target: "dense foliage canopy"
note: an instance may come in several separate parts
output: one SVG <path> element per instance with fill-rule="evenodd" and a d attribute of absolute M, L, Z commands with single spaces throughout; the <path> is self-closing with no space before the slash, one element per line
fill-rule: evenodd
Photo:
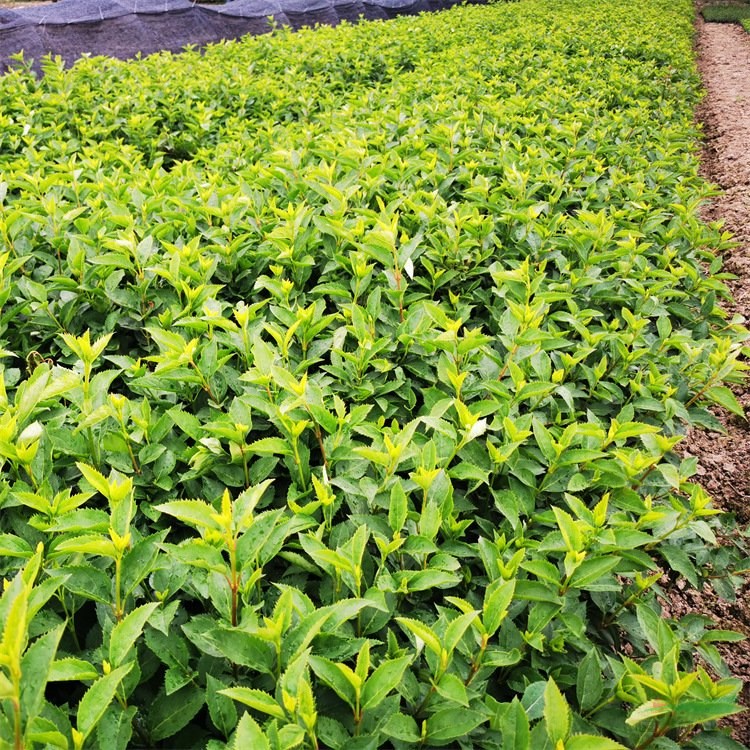
<path fill-rule="evenodd" d="M 48 60 L 43 79 L 19 70 L 0 80 L 0 301 L 0 458 L 0 554 L 8 585 L 0 603 L 0 739 L 10 747 L 407 748 L 732 748 L 714 720 L 735 711 L 739 683 L 728 675 L 714 642 L 736 638 L 698 615 L 672 622 L 660 616 L 659 597 L 671 579 L 732 595 L 737 553 L 716 543 L 717 513 L 692 477 L 697 466 L 672 450 L 688 425 L 716 426 L 710 404 L 741 411 L 729 389 L 744 333 L 718 306 L 727 295 L 713 252 L 727 244 L 717 228 L 701 224 L 697 210 L 710 191 L 698 176 L 693 109 L 700 93 L 692 55 L 691 3 L 657 0 L 637 7 L 620 0 L 525 0 L 432 15 L 265 37 L 141 61 L 82 60 L 70 72 Z"/>

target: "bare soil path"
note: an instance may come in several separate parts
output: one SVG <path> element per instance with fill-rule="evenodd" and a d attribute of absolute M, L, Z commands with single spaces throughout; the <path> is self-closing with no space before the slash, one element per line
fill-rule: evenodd
<path fill-rule="evenodd" d="M 724 256 L 724 269 L 738 278 L 730 283 L 735 301 L 727 309 L 750 322 L 750 36 L 741 26 L 733 24 L 706 23 L 699 19 L 697 25 L 697 47 L 699 66 L 706 94 L 698 115 L 704 129 L 702 168 L 705 177 L 723 191 L 707 206 L 705 219 L 722 220 L 738 245 Z M 742 529 L 750 526 L 750 422 L 723 413 L 727 434 L 695 433 L 688 436 L 682 451 L 699 458 L 699 480 L 713 496 L 716 506 L 735 514 Z M 712 615 L 718 627 L 736 630 L 745 634 L 749 639 L 743 643 L 728 644 L 723 653 L 734 674 L 745 681 L 742 702 L 750 708 L 750 582 L 749 580 L 734 603 L 722 601 L 707 593 L 687 595 L 674 603 L 673 615 L 691 611 Z M 750 710 L 733 719 L 734 738 L 750 747 Z M 734 389 L 746 412 L 750 415 L 750 384 Z"/>

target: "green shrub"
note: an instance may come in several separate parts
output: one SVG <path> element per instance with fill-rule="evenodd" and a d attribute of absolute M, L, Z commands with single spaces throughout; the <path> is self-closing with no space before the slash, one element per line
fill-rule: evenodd
<path fill-rule="evenodd" d="M 736 711 L 738 689 L 714 644 L 738 638 L 696 614 L 673 621 L 661 616 L 662 586 L 677 579 L 731 596 L 744 564 L 732 547 L 716 545 L 719 516 L 693 478 L 697 462 L 672 451 L 688 426 L 719 427 L 710 406 L 742 411 L 729 389 L 746 332 L 718 306 L 728 295 L 715 253 L 728 239 L 698 216 L 711 191 L 698 176 L 693 110 L 701 91 L 692 56 L 691 3 L 659 0 L 639 10 L 611 0 L 531 1 L 269 37 L 133 63 L 83 59 L 69 72 L 51 60 L 41 81 L 20 68 L 0 81 L 1 269 L 0 564 L 10 581 L 1 599 L 2 742 L 11 747 L 403 748 L 420 747 L 600 749 L 734 746 L 715 721 Z"/>

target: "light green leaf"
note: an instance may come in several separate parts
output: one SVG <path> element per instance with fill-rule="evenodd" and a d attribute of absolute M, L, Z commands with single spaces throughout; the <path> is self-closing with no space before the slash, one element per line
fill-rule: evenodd
<path fill-rule="evenodd" d="M 153 612 L 159 607 L 159 603 L 147 603 L 133 610 L 114 626 L 111 633 L 109 651 L 110 663 L 114 666 L 120 666 L 129 651 L 141 634 L 146 623 Z"/>
<path fill-rule="evenodd" d="M 211 505 L 201 500 L 177 500 L 154 506 L 155 510 L 172 516 L 197 529 L 205 529 L 218 531 L 221 530 L 221 526 L 214 516 L 218 513 Z"/>
<path fill-rule="evenodd" d="M 444 743 L 460 738 L 468 738 L 471 732 L 486 721 L 486 716 L 474 710 L 462 708 L 447 708 L 439 710 L 427 719 L 427 741 L 433 743 Z"/>
<path fill-rule="evenodd" d="M 362 691 L 361 704 L 362 710 L 377 707 L 400 683 L 407 668 L 412 660 L 410 656 L 405 656 L 385 661 L 376 668 L 365 683 Z"/>
<path fill-rule="evenodd" d="M 397 617 L 396 621 L 401 625 L 403 629 L 413 634 L 417 639 L 425 644 L 430 651 L 439 656 L 442 650 L 442 646 L 440 640 L 434 631 L 428 626 L 417 620 L 411 618 Z"/>
<path fill-rule="evenodd" d="M 249 713 L 245 713 L 239 721 L 232 746 L 233 750 L 266 750 L 270 750 L 270 745 L 268 739 L 259 726 Z"/>
<path fill-rule="evenodd" d="M 271 695 L 261 690 L 243 687 L 235 687 L 217 691 L 219 693 L 261 712 L 282 720 L 286 720 L 286 714 L 284 710 Z"/>
<path fill-rule="evenodd" d="M 84 738 L 88 737 L 111 703 L 118 687 L 123 678 L 129 673 L 133 665 L 129 664 L 115 669 L 108 674 L 101 677 L 89 688 L 81 699 L 77 712 L 77 730 L 83 734 Z"/>
<path fill-rule="evenodd" d="M 629 725 L 634 725 L 640 722 L 658 717 L 672 712 L 672 706 L 666 701 L 658 699 L 654 699 L 646 702 L 636 708 L 627 719 L 626 722 Z"/>
<path fill-rule="evenodd" d="M 530 726 L 529 719 L 525 710 L 520 701 L 515 696 L 503 719 L 501 726 L 502 736 L 503 742 L 502 746 L 503 750 L 530 750 Z"/>
<path fill-rule="evenodd" d="M 570 731 L 570 725 L 571 719 L 569 706 L 554 680 L 550 678 L 547 683 L 544 695 L 545 700 L 544 717 L 547 734 L 553 745 L 566 739 Z"/>

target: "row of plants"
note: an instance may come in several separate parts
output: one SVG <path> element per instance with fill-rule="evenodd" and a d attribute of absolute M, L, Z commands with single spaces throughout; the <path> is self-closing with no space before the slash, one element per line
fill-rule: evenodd
<path fill-rule="evenodd" d="M 729 246 L 719 227 L 702 224 L 698 209 L 711 192 L 698 175 L 693 109 L 700 94 L 692 53 L 692 6 L 687 0 L 655 0 L 636 14 L 621 0 L 526 0 L 411 18 L 271 36 L 132 62 L 84 58 L 70 71 L 49 59 L 39 80 L 22 64 L 0 81 L 0 357 L 0 565 L 7 582 L 0 603 L 0 744 L 13 748 L 379 748 L 442 747 L 575 750 L 739 748 L 716 721 L 738 711 L 739 680 L 732 678 L 715 644 L 739 639 L 698 614 L 668 620 L 660 611 L 666 585 L 677 580 L 730 598 L 746 567 L 743 550 L 723 540 L 729 524 L 693 479 L 697 462 L 673 451 L 688 426 L 718 428 L 712 405 L 743 414 L 727 384 L 739 379 L 745 330 L 719 307 L 728 294 L 715 252 Z"/>

